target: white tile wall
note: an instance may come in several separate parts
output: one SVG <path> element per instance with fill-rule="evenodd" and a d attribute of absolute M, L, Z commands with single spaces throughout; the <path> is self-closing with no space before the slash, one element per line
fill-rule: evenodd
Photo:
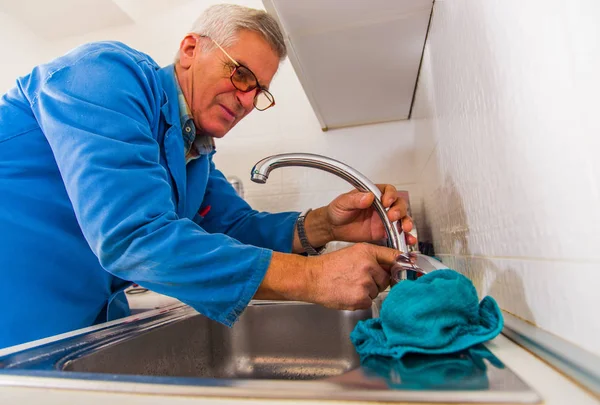
<path fill-rule="evenodd" d="M 480 293 L 494 295 L 502 307 L 595 353 L 600 355 L 600 317 L 591 314 L 600 306 L 600 238 L 597 231 L 600 224 L 600 125 L 597 119 L 597 98 L 600 93 L 600 31 L 596 22 L 600 19 L 600 3 L 592 0 L 561 1 L 557 0 L 490 0 L 483 2 L 471 0 L 436 1 L 413 114 L 416 137 L 415 165 L 422 195 L 420 235 L 432 238 L 437 252 L 447 263 L 468 274 L 477 282 Z"/>

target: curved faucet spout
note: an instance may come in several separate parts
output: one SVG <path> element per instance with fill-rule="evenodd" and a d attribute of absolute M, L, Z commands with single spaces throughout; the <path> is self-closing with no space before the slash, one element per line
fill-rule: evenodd
<path fill-rule="evenodd" d="M 271 171 L 281 167 L 298 166 L 316 168 L 333 174 L 347 181 L 360 191 L 373 193 L 376 198 L 374 199 L 373 206 L 383 222 L 388 238 L 388 245 L 404 253 L 397 261 L 398 266 L 405 270 L 411 270 L 423 273 L 423 271 L 413 264 L 409 255 L 403 232 L 399 231 L 397 221 L 391 222 L 387 216 L 387 211 L 381 203 L 381 190 L 365 176 L 351 167 L 339 161 L 320 155 L 304 153 L 289 153 L 285 154 L 274 155 L 263 159 L 256 163 L 251 172 L 251 178 L 253 182 L 264 184 L 267 180 Z"/>

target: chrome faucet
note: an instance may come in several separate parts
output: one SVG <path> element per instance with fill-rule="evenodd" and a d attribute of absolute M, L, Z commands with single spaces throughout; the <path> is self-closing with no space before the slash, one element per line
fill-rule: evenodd
<path fill-rule="evenodd" d="M 413 271 L 419 273 L 426 273 L 422 269 L 415 265 L 413 258 L 409 255 L 403 231 L 398 229 L 397 221 L 391 222 L 387 216 L 387 212 L 381 201 L 381 193 L 377 186 L 366 177 L 351 167 L 341 162 L 321 155 L 301 153 L 290 153 L 270 156 L 256 163 L 251 172 L 251 180 L 257 183 L 264 184 L 267 180 L 270 172 L 276 168 L 294 166 L 311 167 L 331 173 L 347 181 L 360 191 L 373 193 L 375 197 L 373 204 L 384 225 L 388 238 L 388 246 L 403 252 L 396 259 L 396 263 L 391 270 L 391 285 L 406 278 L 407 271 Z"/>

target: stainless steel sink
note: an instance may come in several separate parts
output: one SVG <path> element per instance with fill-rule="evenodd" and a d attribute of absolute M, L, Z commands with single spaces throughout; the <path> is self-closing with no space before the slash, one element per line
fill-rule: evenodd
<path fill-rule="evenodd" d="M 386 374 L 361 365 L 348 336 L 358 321 L 379 316 L 383 293 L 368 311 L 334 311 L 313 304 L 253 301 L 233 328 L 227 328 L 199 314 L 188 306 L 176 304 L 161 310 L 150 311 L 117 321 L 60 336 L 22 348 L 0 350 L 0 385 L 5 385 L 170 395 L 302 399 L 332 399 L 356 401 L 492 403 L 538 403 L 540 397 L 510 370 L 491 355 L 472 359 L 472 354 L 461 354 L 454 358 L 415 357 L 395 363 Z"/>
<path fill-rule="evenodd" d="M 247 309 L 233 328 L 229 328 L 196 314 L 109 345 L 88 351 L 83 350 L 66 357 L 57 364 L 58 368 L 66 371 L 182 377 L 266 379 L 293 380 L 311 380 L 340 375 L 359 366 L 359 359 L 348 337 L 357 322 L 371 317 L 371 311 L 337 311 L 318 306 L 299 303 L 273 304 L 254 304 Z"/>

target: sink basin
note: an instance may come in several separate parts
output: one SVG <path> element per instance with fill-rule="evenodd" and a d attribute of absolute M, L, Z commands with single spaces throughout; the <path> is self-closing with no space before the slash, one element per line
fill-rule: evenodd
<path fill-rule="evenodd" d="M 158 327 L 139 335 L 94 350 L 82 351 L 61 360 L 57 367 L 66 371 L 184 377 L 295 380 L 311 380 L 340 375 L 359 366 L 359 359 L 348 337 L 358 320 L 371 318 L 371 311 L 337 311 L 314 305 L 298 303 L 279 304 L 257 304 L 249 306 L 232 329 L 197 314 L 173 322 L 166 326 Z"/>
<path fill-rule="evenodd" d="M 454 358 L 440 358 L 433 356 L 408 357 L 391 365 L 390 371 L 385 373 L 362 366 L 349 338 L 350 333 L 359 321 L 378 316 L 384 293 L 375 300 L 370 310 L 352 311 L 338 311 L 311 304 L 292 302 L 252 301 L 233 328 L 228 328 L 205 317 L 186 305 L 175 304 L 161 310 L 149 311 L 116 321 L 76 331 L 24 346 L 0 350 L 0 385 L 22 386 L 182 396 L 303 399 L 326 400 L 449 403 L 538 403 L 541 398 L 488 351 L 477 359 L 470 353 L 457 354 Z"/>

